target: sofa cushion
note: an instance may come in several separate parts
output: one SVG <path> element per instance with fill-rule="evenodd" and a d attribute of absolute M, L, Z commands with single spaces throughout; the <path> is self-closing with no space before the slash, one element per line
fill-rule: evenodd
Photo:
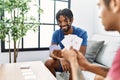
<path fill-rule="evenodd" d="M 107 44 L 104 45 L 102 49 L 98 54 L 95 60 L 96 62 L 106 66 L 111 67 L 112 62 L 116 53 L 116 52 L 120 46 L 120 41 L 118 42 L 116 41 L 114 42 L 114 41 Z"/>
<path fill-rule="evenodd" d="M 118 35 L 113 33 L 111 34 L 115 34 L 114 35 L 104 34 L 94 34 L 91 38 L 91 40 L 101 41 L 104 40 L 105 41 L 103 47 L 102 48 L 97 55 L 95 59 L 95 62 L 106 66 L 109 67 L 111 67 L 112 63 L 113 60 L 117 50 L 118 50 L 119 47 L 120 49 L 120 36 L 118 32 Z"/>
<path fill-rule="evenodd" d="M 104 41 L 98 41 L 92 40 L 88 40 L 88 44 L 85 56 L 86 57 L 88 61 L 93 62 L 94 61 L 96 56 L 102 47 L 104 43 Z"/>

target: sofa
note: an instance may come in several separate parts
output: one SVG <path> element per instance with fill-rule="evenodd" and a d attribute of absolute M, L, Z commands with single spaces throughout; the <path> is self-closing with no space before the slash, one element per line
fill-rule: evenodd
<path fill-rule="evenodd" d="M 88 40 L 88 44 L 86 53 L 85 57 L 86 57 L 88 61 L 94 64 L 101 65 L 99 66 L 103 65 L 101 66 L 111 67 L 112 63 L 113 60 L 116 53 L 116 52 L 120 46 L 120 36 L 118 35 L 110 36 L 112 35 L 99 34 L 95 34 Z M 57 74 L 57 80 L 69 80 L 69 73 L 67 72 L 68 73 L 64 72 L 60 73 L 61 72 L 56 72 Z M 87 71 L 83 71 L 83 72 L 85 79 L 86 80 L 95 80 L 93 79 L 95 75 L 96 74 Z"/>

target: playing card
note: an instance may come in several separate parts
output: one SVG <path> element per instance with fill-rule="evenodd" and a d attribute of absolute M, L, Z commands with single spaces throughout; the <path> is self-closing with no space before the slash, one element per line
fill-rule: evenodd
<path fill-rule="evenodd" d="M 79 50 L 82 42 L 82 38 L 81 38 L 76 35 L 66 35 L 65 37 L 61 42 L 64 46 L 65 48 L 70 49 L 71 45 L 74 49 Z"/>
<path fill-rule="evenodd" d="M 72 39 L 72 38 L 68 36 L 64 36 L 66 37 L 60 42 L 64 45 L 65 48 L 69 49 L 71 45 Z"/>
<path fill-rule="evenodd" d="M 82 39 L 78 37 L 75 37 L 73 41 L 72 40 L 72 45 L 74 49 L 79 50 L 82 42 Z"/>
<path fill-rule="evenodd" d="M 55 50 L 61 50 L 61 47 L 56 45 L 51 45 L 49 48 L 49 52 L 51 53 Z"/>

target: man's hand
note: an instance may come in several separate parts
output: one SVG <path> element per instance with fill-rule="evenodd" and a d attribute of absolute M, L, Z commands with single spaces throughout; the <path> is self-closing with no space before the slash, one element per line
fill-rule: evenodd
<path fill-rule="evenodd" d="M 70 65 L 68 61 L 66 59 L 62 58 L 61 57 L 60 62 L 62 66 L 63 71 L 70 71 Z"/>
<path fill-rule="evenodd" d="M 79 59 L 77 59 L 78 53 L 78 52 L 71 47 L 70 50 L 68 50 L 64 48 L 62 51 L 62 55 L 65 59 L 69 61 L 71 66 L 72 72 L 72 80 L 84 80 L 84 78 L 82 74 L 77 60 Z"/>
<path fill-rule="evenodd" d="M 70 62 L 74 62 L 75 59 L 77 59 L 77 55 L 73 48 L 71 46 L 70 50 L 68 50 L 64 48 L 62 51 L 62 57 L 63 57 Z"/>
<path fill-rule="evenodd" d="M 87 68 L 88 68 L 90 64 L 85 57 L 80 51 L 74 50 L 76 52 L 77 56 L 78 63 L 81 69 L 83 70 L 87 70 Z"/>
<path fill-rule="evenodd" d="M 61 58 L 62 58 L 61 54 L 61 50 L 53 50 L 53 54 L 58 57 Z"/>
<path fill-rule="evenodd" d="M 71 47 L 70 50 L 64 49 L 62 51 L 62 56 L 70 62 L 70 64 L 75 62 L 77 58 L 77 60 L 79 65 L 82 70 L 86 70 L 88 67 L 90 63 L 89 63 L 85 57 L 81 52 L 76 50 Z"/>

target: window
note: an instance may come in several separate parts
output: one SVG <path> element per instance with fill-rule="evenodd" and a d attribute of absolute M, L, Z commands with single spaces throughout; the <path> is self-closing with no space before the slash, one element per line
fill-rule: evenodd
<path fill-rule="evenodd" d="M 31 10 L 30 11 L 26 16 L 33 15 L 36 19 L 36 20 L 40 21 L 40 26 L 39 24 L 38 30 L 37 32 L 29 31 L 28 31 L 26 36 L 25 36 L 21 39 L 20 44 L 19 50 L 22 51 L 26 51 L 41 50 L 48 50 L 49 45 L 50 47 L 52 35 L 54 31 L 55 30 L 59 28 L 57 24 L 55 16 L 59 9 L 68 8 L 70 8 L 70 0 L 35 0 L 37 1 L 33 0 L 32 0 L 31 4 L 28 5 L 31 5 L 35 4 L 33 3 L 40 5 L 40 8 L 43 9 L 43 13 L 39 15 L 40 14 L 37 14 L 38 7 L 37 9 L 37 7 L 33 7 L 31 6 Z M 0 51 L 4 52 L 8 51 L 9 47 L 8 49 L 8 44 L 7 42 L 3 42 L 2 40 L 1 44 L 1 48 L 2 50 Z M 13 42 L 11 42 L 11 51 L 13 48 Z M 5 17 L 9 17 L 10 16 L 6 13 L 5 12 Z"/>

